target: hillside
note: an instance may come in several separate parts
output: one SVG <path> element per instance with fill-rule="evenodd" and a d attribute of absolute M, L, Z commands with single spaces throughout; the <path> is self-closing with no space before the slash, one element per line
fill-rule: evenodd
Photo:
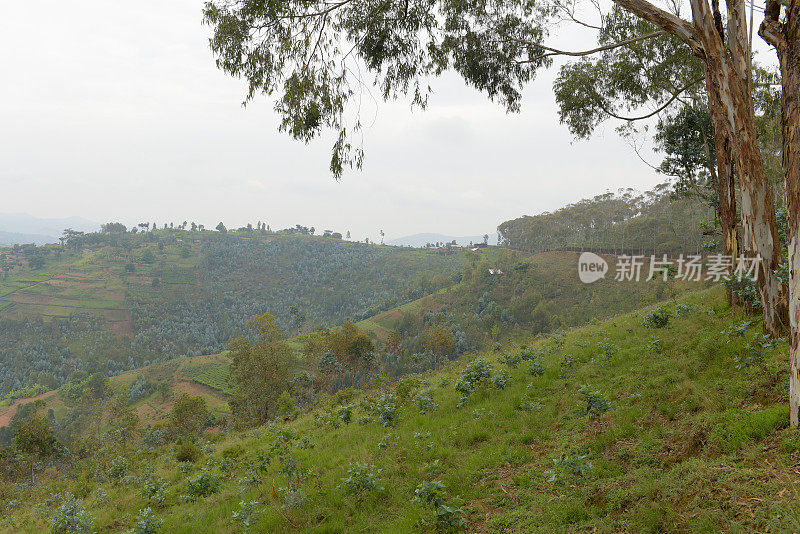
<path fill-rule="evenodd" d="M 443 256 L 422 251 L 349 242 L 327 237 L 248 231 L 224 234 L 167 229 L 148 232 L 74 235 L 62 246 L 18 246 L 0 250 L 0 395 L 37 383 L 53 389 L 61 384 L 75 371 L 100 372 L 110 375 L 181 356 L 217 353 L 242 332 L 246 319 L 268 311 L 276 316 L 281 326 L 289 332 L 337 325 L 347 320 L 359 320 L 450 285 L 469 259 L 468 252 Z"/>
<path fill-rule="evenodd" d="M 396 377 L 433 368 L 468 351 L 491 346 L 499 341 L 525 340 L 532 335 L 541 335 L 554 330 L 577 326 L 635 309 L 643 304 L 659 302 L 698 288 L 704 284 L 656 280 L 645 283 L 619 283 L 610 278 L 588 285 L 580 283 L 575 273 L 579 254 L 570 252 L 553 252 L 524 257 L 517 253 L 495 249 L 489 254 L 473 255 L 466 260 L 460 281 L 433 293 L 355 323 L 358 329 L 369 334 L 376 346 L 383 373 Z M 233 389 L 228 381 L 230 362 L 224 355 L 207 355 L 194 357 L 182 357 L 124 372 L 111 380 L 112 389 L 126 389 L 138 378 L 153 386 L 164 383 L 165 394 L 153 394 L 132 404 L 142 422 L 148 424 L 162 422 L 170 412 L 173 398 L 183 392 L 204 396 L 210 407 L 220 416 L 230 415 L 226 402 Z M 307 347 L 322 338 L 328 329 L 306 331 L 291 338 L 291 344 L 308 373 L 317 374 L 321 354 Z M 63 414 L 66 407 L 57 394 L 43 395 L 47 407 L 55 409 L 56 418 Z M 431 344 L 431 336 L 443 334 L 452 338 L 452 345 L 440 353 Z M 14 403 L 4 408 L 0 404 L 0 427 L 8 424 L 15 411 Z M 399 334 L 399 343 L 390 360 L 385 353 L 393 335 Z M 489 264 L 502 274 L 489 274 Z M 614 257 L 605 257 L 613 265 Z"/>
<path fill-rule="evenodd" d="M 600 195 L 571 204 L 555 211 L 534 216 L 525 216 L 502 223 L 498 228 L 500 243 L 510 248 L 530 252 L 583 249 L 614 253 L 670 255 L 697 254 L 707 249 L 715 250 L 715 210 L 705 201 L 695 196 L 675 197 L 671 189 L 666 187 L 642 193 L 630 189 Z"/>
<path fill-rule="evenodd" d="M 138 524 L 160 525 L 163 532 L 223 532 L 245 530 L 277 532 L 368 531 L 401 532 L 434 530 L 436 523 L 467 521 L 466 531 L 790 531 L 798 529 L 797 464 L 800 444 L 788 429 L 784 386 L 788 365 L 785 345 L 771 347 L 758 336 L 759 321 L 730 312 L 720 287 L 684 296 L 666 304 L 545 338 L 528 340 L 526 350 L 513 343 L 462 358 L 438 371 L 394 381 L 379 381 L 367 392 L 344 391 L 296 419 L 242 432 L 205 433 L 194 462 L 175 462 L 176 444 L 121 445 L 108 442 L 96 455 L 74 460 L 69 468 L 48 472 L 34 490 L 3 482 L 0 491 L 4 504 L 4 532 L 40 532 L 65 516 L 103 531 L 121 532 Z"/>

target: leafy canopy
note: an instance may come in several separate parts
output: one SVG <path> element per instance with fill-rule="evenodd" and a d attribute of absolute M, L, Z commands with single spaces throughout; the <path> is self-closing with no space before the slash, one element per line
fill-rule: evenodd
<path fill-rule="evenodd" d="M 378 86 L 384 101 L 413 94 L 413 105 L 425 107 L 430 90 L 427 81 L 452 68 L 468 83 L 502 103 L 511 112 L 519 109 L 521 87 L 533 78 L 538 67 L 549 66 L 550 59 L 539 44 L 546 33 L 545 22 L 551 12 L 546 3 L 523 0 L 213 0 L 205 3 L 204 22 L 214 28 L 210 44 L 220 69 L 249 83 L 245 104 L 260 94 L 276 97 L 275 109 L 281 118 L 280 130 L 306 143 L 320 135 L 324 128 L 337 132 L 329 168 L 338 180 L 345 167 L 361 166 L 364 150 L 352 146 L 351 139 L 361 128 L 357 105 L 370 85 Z"/>

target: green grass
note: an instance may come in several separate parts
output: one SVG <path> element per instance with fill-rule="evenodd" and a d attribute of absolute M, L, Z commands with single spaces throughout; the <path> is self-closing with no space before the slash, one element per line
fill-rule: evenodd
<path fill-rule="evenodd" d="M 184 367 L 182 374 L 187 378 L 199 384 L 203 385 L 227 395 L 233 394 L 233 390 L 228 379 L 230 372 L 230 368 L 229 363 L 222 361 L 215 361 L 192 366 Z"/>
<path fill-rule="evenodd" d="M 438 372 L 384 384 L 367 392 L 341 393 L 291 422 L 240 432 L 210 435 L 201 444 L 203 459 L 183 470 L 174 461 L 172 444 L 151 450 L 129 446 L 131 477 L 110 483 L 102 476 L 113 457 L 107 452 L 78 463 L 70 477 L 49 479 L 33 491 L 8 485 L 0 487 L 6 500 L 18 500 L 4 531 L 38 532 L 47 529 L 47 516 L 35 516 L 30 510 L 53 492 L 67 490 L 79 494 L 99 530 L 121 531 L 133 527 L 138 511 L 148 505 L 137 481 L 147 467 L 168 485 L 164 505 L 152 508 L 167 532 L 237 532 L 233 517 L 243 501 L 257 501 L 253 532 L 411 532 L 431 530 L 434 510 L 413 500 L 415 487 L 435 479 L 445 484 L 444 502 L 465 512 L 469 531 L 514 532 L 762 532 L 797 531 L 800 527 L 800 489 L 794 469 L 800 450 L 796 432 L 786 428 L 785 387 L 788 363 L 786 345 L 764 351 L 764 364 L 738 370 L 734 361 L 759 328 L 757 320 L 743 339 L 720 334 L 730 323 L 744 319 L 730 311 L 718 288 L 683 296 L 678 302 L 691 306 L 690 313 L 672 317 L 665 328 L 647 329 L 642 323 L 650 308 L 570 331 L 563 337 L 527 339 L 546 371 L 540 376 L 531 376 L 526 361 L 513 368 L 500 362 L 501 356 L 520 349 L 515 345 L 481 353 L 497 370 L 506 370 L 511 376 L 505 389 L 478 388 L 461 407 L 455 385 L 472 354 Z M 381 488 L 352 495 L 342 482 L 353 462 L 371 466 Z M 413 392 L 399 403 L 396 425 L 384 427 L 368 407 L 386 392 Z M 220 491 L 191 503 L 185 500 L 187 481 L 206 467 L 220 480 Z M 297 484 L 306 500 L 296 507 L 288 505 L 284 489 L 295 465 L 303 474 Z M 421 415 L 412 400 L 414 391 L 430 387 L 438 409 Z M 582 387 L 607 403 L 607 411 L 587 416 Z M 339 404 L 352 404 L 352 421 L 335 423 Z M 285 447 L 284 430 L 297 434 Z M 675 300 L 665 306 L 674 313 Z"/>

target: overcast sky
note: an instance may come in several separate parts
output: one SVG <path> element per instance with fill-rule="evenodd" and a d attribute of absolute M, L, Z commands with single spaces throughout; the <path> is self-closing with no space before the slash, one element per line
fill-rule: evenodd
<path fill-rule="evenodd" d="M 6 2 L 0 18 L 0 187 L 0 212 L 22 212 L 41 217 L 83 216 L 98 221 L 119 220 L 130 225 L 144 221 L 196 221 L 213 227 L 221 219 L 231 227 L 261 220 L 276 228 L 299 224 L 352 232 L 354 238 L 374 237 L 384 228 L 387 239 L 420 232 L 473 235 L 493 232 L 500 222 L 525 214 L 537 214 L 603 191 L 622 187 L 649 188 L 661 180 L 608 125 L 589 142 L 574 142 L 565 126 L 560 125 L 551 88 L 554 71 L 543 73 L 526 91 L 522 114 L 510 115 L 452 75 L 436 81 L 429 109 L 411 113 L 407 102 L 365 106 L 365 141 L 366 159 L 363 172 L 351 171 L 337 184 L 328 173 L 330 139 L 304 145 L 276 132 L 278 118 L 263 98 L 243 109 L 244 83 L 217 71 L 207 41 L 211 29 L 201 25 L 202 0 L 120 2 L 44 0 L 37 2 Z"/>

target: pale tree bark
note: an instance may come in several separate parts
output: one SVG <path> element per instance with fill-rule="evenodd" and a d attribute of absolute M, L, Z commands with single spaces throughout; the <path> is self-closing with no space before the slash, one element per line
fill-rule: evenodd
<path fill-rule="evenodd" d="M 719 117 L 729 139 L 742 194 L 741 210 L 745 236 L 750 238 L 741 244 L 751 255 L 759 254 L 762 258 L 758 281 L 763 308 L 765 329 L 770 335 L 778 336 L 785 326 L 786 300 L 782 285 L 775 275 L 781 260 L 771 185 L 767 179 L 757 141 L 755 126 L 755 114 L 749 89 L 746 54 L 747 46 L 746 26 L 741 19 L 744 15 L 743 0 L 728 0 L 729 26 L 736 33 L 730 36 L 730 55 L 723 42 L 713 10 L 706 0 L 690 0 L 692 11 L 692 23 L 664 11 L 644 0 L 614 0 L 617 4 L 683 40 L 705 64 L 708 79 L 709 103 L 719 105 Z"/>
<path fill-rule="evenodd" d="M 758 30 L 761 37 L 776 49 L 782 75 L 782 107 L 783 159 L 785 178 L 789 248 L 789 297 L 790 341 L 790 422 L 792 427 L 797 427 L 800 420 L 800 327 L 800 0 L 789 0 L 784 22 L 780 22 L 781 0 L 768 0 L 765 12 L 765 19 Z"/>
<path fill-rule="evenodd" d="M 716 155 L 716 190 L 718 199 L 717 214 L 720 222 L 722 238 L 723 254 L 733 258 L 738 257 L 741 251 L 737 229 L 738 225 L 737 217 L 734 164 L 732 153 L 732 145 L 725 126 L 725 119 L 721 115 L 721 107 L 713 87 L 710 71 L 706 67 L 706 84 L 708 99 L 708 109 L 713 129 Z M 721 17 L 717 17 L 718 10 L 715 4 L 715 25 L 719 35 L 723 36 Z M 729 305 L 737 305 L 739 301 L 729 287 L 726 293 Z"/>

